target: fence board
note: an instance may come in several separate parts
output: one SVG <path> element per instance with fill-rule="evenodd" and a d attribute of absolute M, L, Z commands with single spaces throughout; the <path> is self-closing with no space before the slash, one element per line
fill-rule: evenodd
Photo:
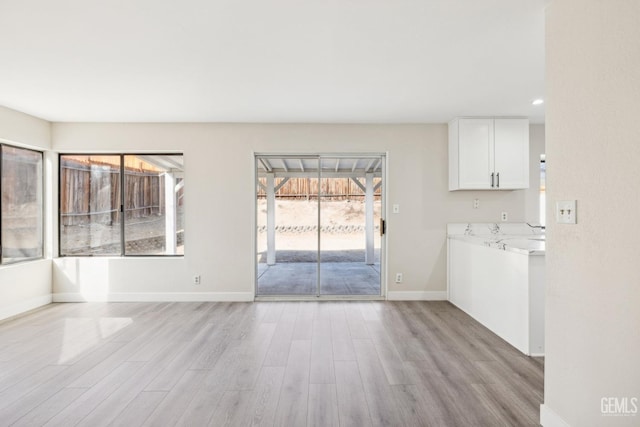
<path fill-rule="evenodd" d="M 323 199 L 336 200 L 360 199 L 364 197 L 364 192 L 349 178 L 321 178 L 320 188 Z M 316 199 L 318 192 L 318 178 L 291 178 L 276 192 L 276 197 L 289 198 L 297 198 Z M 266 194 L 265 190 L 259 186 L 257 194 L 258 198 L 265 198 Z M 378 200 L 381 195 L 381 187 L 375 191 L 374 197 Z M 276 186 L 282 182 L 282 178 L 278 178 L 274 181 Z M 259 181 L 266 186 L 266 178 L 259 178 Z M 380 182 L 381 178 L 374 178 L 374 185 Z"/>
<path fill-rule="evenodd" d="M 80 159 L 64 158 L 61 164 L 60 195 L 60 208 L 62 225 L 84 225 L 93 222 L 108 224 L 118 220 L 120 213 L 121 194 L 120 183 L 120 171 L 117 165 L 107 162 L 97 165 L 102 167 L 96 168 L 96 163 L 90 164 Z M 127 213 L 127 219 L 147 217 L 151 215 L 161 214 L 164 210 L 164 177 L 155 171 L 143 171 L 126 167 L 125 172 L 126 199 L 125 206 Z"/>

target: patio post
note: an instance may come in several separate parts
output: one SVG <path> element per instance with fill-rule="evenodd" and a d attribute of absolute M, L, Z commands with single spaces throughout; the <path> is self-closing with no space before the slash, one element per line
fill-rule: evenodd
<path fill-rule="evenodd" d="M 275 235 L 275 174 L 271 172 L 266 174 L 266 188 L 267 210 L 267 265 L 276 265 Z"/>
<path fill-rule="evenodd" d="M 177 242 L 176 231 L 176 192 L 175 177 L 172 173 L 168 172 L 164 174 L 165 194 L 165 255 L 175 255 L 176 253 Z"/>
<path fill-rule="evenodd" d="M 374 264 L 375 259 L 374 244 L 374 173 L 366 173 L 365 178 L 365 231 L 366 239 L 365 260 L 366 264 L 370 265 Z"/>

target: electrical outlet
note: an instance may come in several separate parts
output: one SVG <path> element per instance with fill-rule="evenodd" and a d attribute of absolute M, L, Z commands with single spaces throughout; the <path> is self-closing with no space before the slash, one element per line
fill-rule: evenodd
<path fill-rule="evenodd" d="M 506 212 L 502 212 L 501 215 L 501 221 L 506 222 L 504 221 L 508 221 L 508 213 Z"/>
<path fill-rule="evenodd" d="M 401 273 L 396 273 L 395 282 L 396 283 L 402 283 L 403 279 L 403 274 Z"/>
<path fill-rule="evenodd" d="M 193 278 L 193 284 L 197 285 L 201 284 L 201 276 L 199 275 L 194 275 Z"/>
<path fill-rule="evenodd" d="M 473 202 L 473 207 L 474 209 L 478 209 L 480 205 L 480 203 L 479 199 L 474 199 Z"/>

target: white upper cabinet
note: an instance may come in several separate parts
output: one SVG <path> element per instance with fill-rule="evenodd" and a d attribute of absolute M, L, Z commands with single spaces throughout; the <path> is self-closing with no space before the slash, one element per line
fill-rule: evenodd
<path fill-rule="evenodd" d="M 529 123 L 528 119 L 494 119 L 494 170 L 496 174 L 496 186 L 500 189 L 520 189 L 529 188 Z"/>
<path fill-rule="evenodd" d="M 523 189 L 529 187 L 529 123 L 527 118 L 459 118 L 452 120 L 449 124 L 449 190 L 495 189 L 493 190 Z"/>

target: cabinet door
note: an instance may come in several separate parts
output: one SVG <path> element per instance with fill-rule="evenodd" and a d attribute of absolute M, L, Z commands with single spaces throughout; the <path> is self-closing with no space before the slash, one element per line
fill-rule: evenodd
<path fill-rule="evenodd" d="M 459 126 L 458 145 L 459 152 L 458 156 L 459 166 L 459 189 L 487 189 L 491 188 L 491 173 L 493 170 L 493 155 L 492 151 L 493 131 L 493 119 L 459 119 Z"/>
<path fill-rule="evenodd" d="M 473 291 L 474 271 L 472 267 L 472 261 L 471 252 L 473 248 L 472 244 L 449 238 L 448 241 L 448 299 L 456 306 L 468 313 L 472 313 L 473 307 L 472 297 Z"/>
<path fill-rule="evenodd" d="M 529 126 L 528 119 L 495 119 L 494 130 L 494 156 L 495 160 L 494 169 L 497 177 L 499 173 L 499 185 L 496 178 L 496 184 L 501 189 L 521 189 L 529 187 Z"/>

